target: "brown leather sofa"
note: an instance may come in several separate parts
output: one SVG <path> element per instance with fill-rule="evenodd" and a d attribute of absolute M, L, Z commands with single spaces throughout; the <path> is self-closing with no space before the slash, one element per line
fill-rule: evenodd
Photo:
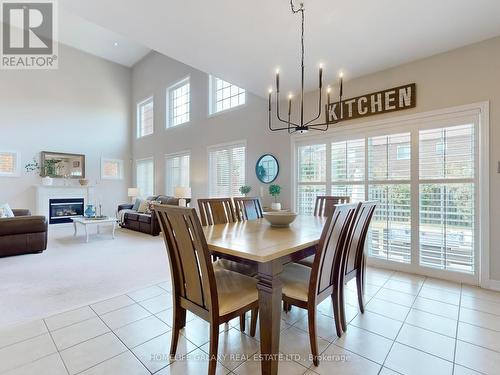
<path fill-rule="evenodd" d="M 0 219 L 0 257 L 41 252 L 47 248 L 47 243 L 48 223 L 46 217 L 42 216 L 31 216 L 30 210 L 22 209 L 13 209 L 15 217 L 11 218 L 4 218 Z"/>
<path fill-rule="evenodd" d="M 155 236 L 158 236 L 161 231 L 159 223 L 153 211 L 151 214 L 141 213 L 132 210 L 134 204 L 122 204 L 118 206 L 118 211 L 124 210 L 128 210 L 123 216 L 123 221 L 120 225 L 121 227 L 137 231 Z M 180 199 L 168 196 L 159 195 L 157 196 L 151 196 L 145 199 L 152 201 L 158 201 L 162 204 L 175 205 L 179 205 L 179 200 Z"/>

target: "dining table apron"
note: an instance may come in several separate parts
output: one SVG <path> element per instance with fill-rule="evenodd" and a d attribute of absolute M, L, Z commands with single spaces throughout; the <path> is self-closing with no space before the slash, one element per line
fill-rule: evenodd
<path fill-rule="evenodd" d="M 299 215 L 289 227 L 279 228 L 274 228 L 264 219 L 253 220 L 207 226 L 203 228 L 209 249 L 212 254 L 243 263 L 256 264 L 258 269 L 257 277 L 258 281 L 257 285 L 259 302 L 260 340 L 261 351 L 260 355 L 261 365 L 261 373 L 266 375 L 270 374 L 274 375 L 278 374 L 282 288 L 282 284 L 279 276 L 285 264 L 302 259 L 315 253 L 326 218 L 322 217 Z"/>

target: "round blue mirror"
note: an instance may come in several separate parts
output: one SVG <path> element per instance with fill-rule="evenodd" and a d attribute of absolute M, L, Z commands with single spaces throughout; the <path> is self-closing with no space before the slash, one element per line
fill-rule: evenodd
<path fill-rule="evenodd" d="M 273 182 L 277 177 L 279 173 L 279 164 L 275 156 L 270 154 L 266 154 L 261 156 L 258 160 L 256 164 L 256 173 L 258 180 L 264 183 L 268 184 Z"/>

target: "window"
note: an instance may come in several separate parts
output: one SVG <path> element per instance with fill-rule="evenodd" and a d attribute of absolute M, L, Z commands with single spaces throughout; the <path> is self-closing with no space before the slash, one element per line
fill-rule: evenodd
<path fill-rule="evenodd" d="M 167 127 L 173 127 L 190 121 L 190 84 L 189 77 L 179 82 L 169 88 L 167 93 L 168 109 L 168 118 Z"/>
<path fill-rule="evenodd" d="M 188 152 L 175 154 L 166 155 L 165 160 L 165 164 L 166 168 L 165 172 L 166 180 L 166 195 L 170 196 L 174 196 L 175 188 L 178 187 L 190 187 L 190 153 Z"/>
<path fill-rule="evenodd" d="M 101 158 L 101 179 L 115 179 L 119 180 L 123 179 L 123 160 L 113 159 Z"/>
<path fill-rule="evenodd" d="M 245 104 L 246 98 L 246 91 L 239 87 L 214 76 L 210 76 L 210 86 L 211 108 L 210 113 L 213 114 L 223 111 Z"/>
<path fill-rule="evenodd" d="M 139 190 L 139 196 L 144 198 L 150 196 L 154 195 L 154 158 L 148 158 L 146 159 L 141 159 L 136 161 L 136 185 Z"/>
<path fill-rule="evenodd" d="M 316 196 L 325 194 L 350 196 L 352 201 L 373 200 L 378 202 L 367 237 L 367 253 L 373 262 L 395 262 L 390 266 L 397 269 L 443 277 L 445 271 L 460 272 L 464 281 L 471 281 L 478 276 L 478 233 L 482 233 L 478 214 L 480 207 L 478 179 L 478 140 L 476 134 L 479 127 L 478 114 L 464 115 L 451 114 L 447 117 L 442 115 L 435 119 L 431 115 L 422 120 L 404 124 L 405 132 L 396 132 L 404 126 L 395 122 L 376 128 L 353 129 L 352 133 L 343 129 L 334 134 L 333 140 L 317 137 L 296 143 L 296 181 L 295 194 L 296 210 L 302 214 L 312 214 Z"/>
<path fill-rule="evenodd" d="M 137 136 L 138 138 L 153 134 L 154 130 L 154 101 L 153 97 L 151 97 L 137 104 Z"/>
<path fill-rule="evenodd" d="M 15 152 L 4 152 L 0 151 L 0 176 L 7 176 L 5 177 L 14 176 L 19 176 L 19 165 L 20 161 L 19 154 Z"/>
<path fill-rule="evenodd" d="M 474 272 L 475 213 L 474 158 L 475 154 L 474 139 L 474 126 L 470 124 L 461 126 L 420 131 L 419 137 L 420 159 L 420 227 L 420 264 L 424 266 L 468 272 Z M 431 151 L 438 149 L 438 144 L 441 152 L 436 154 Z"/>
<path fill-rule="evenodd" d="M 245 160 L 246 146 L 244 142 L 240 142 L 234 144 L 210 147 L 209 150 L 209 191 L 210 197 L 226 197 L 241 196 L 239 188 L 245 184 Z"/>

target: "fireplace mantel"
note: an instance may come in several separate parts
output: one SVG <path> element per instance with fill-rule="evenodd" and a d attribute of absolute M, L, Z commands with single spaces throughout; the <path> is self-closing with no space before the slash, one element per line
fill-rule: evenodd
<path fill-rule="evenodd" d="M 49 199 L 76 198 L 83 198 L 86 205 L 94 202 L 95 192 L 95 188 L 92 186 L 68 186 L 48 185 L 50 186 L 42 185 L 35 185 L 36 193 L 36 215 L 49 216 Z"/>

